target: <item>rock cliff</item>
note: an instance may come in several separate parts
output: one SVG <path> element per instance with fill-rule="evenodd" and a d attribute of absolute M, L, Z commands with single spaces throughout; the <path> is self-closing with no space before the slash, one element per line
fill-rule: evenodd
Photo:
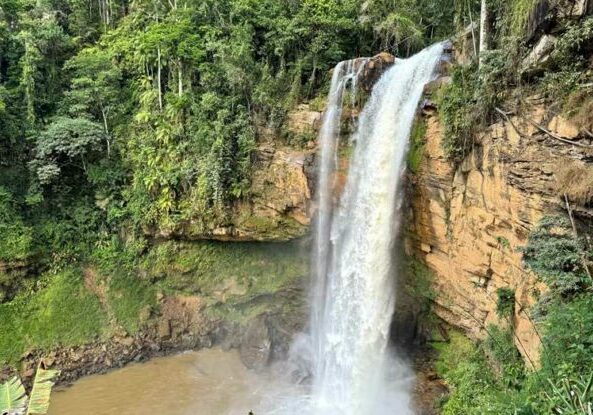
<path fill-rule="evenodd" d="M 517 347 L 529 363 L 538 361 L 539 338 L 529 313 L 537 294 L 545 289 L 524 266 L 519 248 L 526 244 L 529 232 L 543 215 L 565 207 L 559 195 L 557 176 L 563 166 L 592 161 L 591 139 L 582 134 L 568 120 L 548 113 L 539 98 L 528 99 L 529 107 L 524 114 L 503 116 L 480 135 L 474 148 L 460 164 L 455 166 L 446 159 L 441 144 L 443 133 L 435 107 L 424 108 L 421 117 L 426 124 L 425 149 L 418 173 L 410 176 L 410 207 L 405 238 L 407 253 L 421 259 L 434 273 L 433 288 L 436 294 L 434 310 L 439 317 L 476 338 L 484 338 L 489 324 L 512 324 L 515 330 Z M 500 287 L 515 290 L 515 309 L 512 321 L 506 321 L 497 315 L 497 291 Z M 591 211 L 581 207 L 579 214 L 590 215 Z"/>

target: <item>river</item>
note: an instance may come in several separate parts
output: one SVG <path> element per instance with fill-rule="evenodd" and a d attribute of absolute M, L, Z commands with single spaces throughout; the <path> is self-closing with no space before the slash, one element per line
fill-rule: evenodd
<path fill-rule="evenodd" d="M 49 415 L 213 415 L 230 414 L 245 415 L 260 402 L 266 391 L 266 379 L 254 372 L 246 369 L 235 351 L 226 352 L 218 348 L 197 351 L 166 357 L 156 358 L 144 363 L 133 364 L 121 369 L 112 371 L 105 374 L 85 377 L 76 382 L 70 387 L 56 389 L 52 395 Z"/>

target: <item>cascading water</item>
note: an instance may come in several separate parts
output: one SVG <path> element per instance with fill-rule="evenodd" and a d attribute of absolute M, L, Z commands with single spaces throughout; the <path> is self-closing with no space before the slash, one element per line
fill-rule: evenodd
<path fill-rule="evenodd" d="M 321 163 L 319 183 L 319 214 L 315 255 L 316 275 L 313 311 L 311 320 L 312 368 L 313 380 L 311 402 L 314 414 L 383 414 L 385 410 L 402 415 L 410 411 L 404 395 L 386 383 L 386 365 L 389 329 L 394 307 L 395 291 L 392 256 L 401 216 L 401 180 L 404 169 L 410 131 L 424 86 L 430 79 L 444 48 L 439 43 L 406 60 L 399 60 L 385 73 L 374 87 L 372 94 L 360 117 L 358 127 L 353 139 L 355 147 L 345 188 L 338 207 L 331 214 L 331 164 L 325 164 L 330 153 L 334 153 L 338 136 L 333 113 L 340 109 L 330 107 L 321 136 Z M 331 104 L 338 105 L 331 96 Z"/>
<path fill-rule="evenodd" d="M 401 220 L 402 197 L 401 186 L 411 128 L 424 86 L 430 79 L 443 51 L 443 44 L 437 44 L 406 60 L 397 60 L 375 85 L 372 93 L 360 116 L 356 130 L 351 139 L 355 146 L 345 187 L 337 206 L 333 203 L 335 171 L 344 93 L 347 85 L 354 85 L 366 61 L 344 61 L 334 69 L 328 105 L 319 138 L 320 155 L 317 197 L 318 211 L 314 237 L 312 303 L 309 336 L 299 335 L 294 343 L 289 364 L 297 364 L 297 371 L 306 372 L 312 377 L 310 384 L 287 385 L 276 378 L 275 389 L 257 412 L 272 415 L 409 415 L 414 413 L 410 405 L 411 371 L 390 353 L 388 346 L 389 332 L 395 301 L 394 249 Z M 284 366 L 279 370 L 285 374 L 291 370 Z"/>
<path fill-rule="evenodd" d="M 344 94 L 348 86 L 350 86 L 352 103 L 355 103 L 356 85 L 359 76 L 368 60 L 364 58 L 354 60 L 342 61 L 334 69 L 332 77 L 328 102 L 319 136 L 319 162 L 317 194 L 317 215 L 315 229 L 312 268 L 314 286 L 311 292 L 312 301 L 311 318 L 311 334 L 310 339 L 319 340 L 323 334 L 315 331 L 322 328 L 323 312 L 325 304 L 326 276 L 328 268 L 330 228 L 332 216 L 333 180 L 337 162 L 337 152 L 342 120 L 342 111 Z M 318 355 L 321 351 L 319 342 L 312 346 Z"/>

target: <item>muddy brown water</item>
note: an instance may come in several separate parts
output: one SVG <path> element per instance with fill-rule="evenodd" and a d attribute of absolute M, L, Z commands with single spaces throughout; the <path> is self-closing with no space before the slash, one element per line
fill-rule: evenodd
<path fill-rule="evenodd" d="M 219 349 L 210 349 L 197 352 L 190 352 L 168 357 L 156 358 L 145 363 L 134 364 L 102 375 L 95 375 L 82 378 L 69 387 L 56 389 L 52 395 L 49 415 L 224 415 L 228 414 L 245 415 L 259 403 L 266 389 L 258 375 L 244 367 L 235 351 L 226 352 Z"/>

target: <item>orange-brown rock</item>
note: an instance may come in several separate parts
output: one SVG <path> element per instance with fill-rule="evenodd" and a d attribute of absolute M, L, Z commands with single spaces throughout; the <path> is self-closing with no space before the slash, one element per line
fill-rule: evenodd
<path fill-rule="evenodd" d="M 427 128 L 425 153 L 418 172 L 411 180 L 412 199 L 406 242 L 407 252 L 419 258 L 434 272 L 435 310 L 440 317 L 454 326 L 461 328 L 474 338 L 484 338 L 488 324 L 511 324 L 515 330 L 517 347 L 529 363 L 538 361 L 539 339 L 529 315 L 530 309 L 536 300 L 534 293 L 545 289 L 524 266 L 519 248 L 526 245 L 529 233 L 544 214 L 562 208 L 562 202 L 554 188 L 556 167 L 572 159 L 585 158 L 587 150 L 549 137 L 524 118 L 511 117 L 510 121 L 501 121 L 486 129 L 469 155 L 457 167 L 447 160 L 442 147 L 443 132 L 437 112 L 431 110 L 424 115 Z M 516 298 L 515 313 L 511 321 L 505 321 L 496 314 L 498 288 L 514 288 Z M 526 117 L 541 125 L 547 125 L 548 121 L 543 105 L 534 105 Z M 582 208 L 581 214 L 591 214 Z"/>
<path fill-rule="evenodd" d="M 360 65 L 365 64 L 360 75 L 360 85 L 364 91 L 369 92 L 375 83 L 388 68 L 395 62 L 396 58 L 391 54 L 386 52 L 382 52 L 370 58 L 359 58 L 355 60 L 355 65 Z"/>

